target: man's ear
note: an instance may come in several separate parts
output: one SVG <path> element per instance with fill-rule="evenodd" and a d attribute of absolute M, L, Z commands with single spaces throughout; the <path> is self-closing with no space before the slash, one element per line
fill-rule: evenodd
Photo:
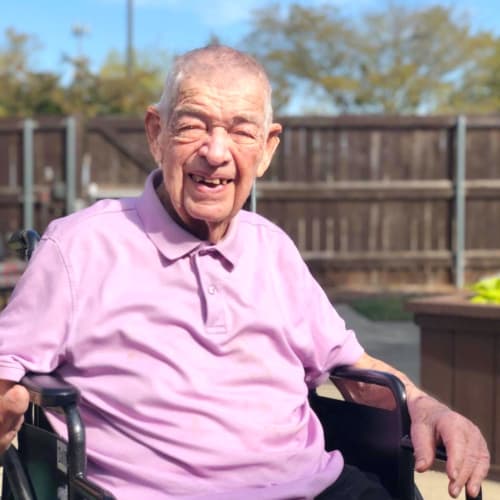
<path fill-rule="evenodd" d="M 279 136 L 282 130 L 282 126 L 278 123 L 274 123 L 270 125 L 266 141 L 263 158 L 257 170 L 257 177 L 262 177 L 269 167 L 277 147 L 280 141 Z"/>
<path fill-rule="evenodd" d="M 162 128 L 160 116 L 157 108 L 153 104 L 147 108 L 145 119 L 145 129 L 150 151 L 157 165 L 160 165 L 161 161 L 160 135 Z"/>

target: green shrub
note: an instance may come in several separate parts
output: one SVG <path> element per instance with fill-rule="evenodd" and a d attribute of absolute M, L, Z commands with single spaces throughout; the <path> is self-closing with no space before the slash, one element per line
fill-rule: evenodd
<path fill-rule="evenodd" d="M 361 297 L 348 301 L 349 305 L 357 312 L 363 316 L 373 321 L 411 321 L 413 318 L 413 314 L 405 309 L 405 303 L 409 297 L 405 295 L 381 295 L 375 296 Z"/>

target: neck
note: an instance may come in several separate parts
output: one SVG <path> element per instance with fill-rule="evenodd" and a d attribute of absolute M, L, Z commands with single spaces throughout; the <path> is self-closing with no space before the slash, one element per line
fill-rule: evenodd
<path fill-rule="evenodd" d="M 215 223 L 211 224 L 203 220 L 195 219 L 184 220 L 172 204 L 167 192 L 162 181 L 157 187 L 156 191 L 158 198 L 169 215 L 177 224 L 190 233 L 201 240 L 215 244 L 223 238 L 228 228 L 228 223 Z"/>

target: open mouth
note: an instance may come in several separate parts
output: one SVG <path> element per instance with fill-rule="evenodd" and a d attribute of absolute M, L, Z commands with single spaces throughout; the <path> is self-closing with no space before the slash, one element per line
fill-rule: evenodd
<path fill-rule="evenodd" d="M 202 184 L 209 187 L 217 187 L 222 185 L 226 185 L 234 181 L 231 180 L 233 179 L 210 178 L 208 178 L 201 176 L 193 174 L 188 174 L 191 179 L 196 183 L 198 184 Z"/>

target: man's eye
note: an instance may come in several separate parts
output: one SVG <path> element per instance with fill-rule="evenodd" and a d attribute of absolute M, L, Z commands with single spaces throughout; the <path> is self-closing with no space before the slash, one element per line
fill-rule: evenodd
<path fill-rule="evenodd" d="M 203 125 L 198 124 L 188 124 L 184 125 L 180 125 L 177 127 L 178 131 L 186 131 L 200 129 L 204 128 L 201 126 Z"/>
<path fill-rule="evenodd" d="M 201 124 L 182 124 L 176 127 L 176 134 L 182 137 L 196 137 L 204 133 L 205 127 Z"/>
<path fill-rule="evenodd" d="M 236 141 L 246 143 L 254 142 L 256 140 L 257 136 L 253 131 L 245 129 L 235 129 L 237 130 L 233 130 L 232 134 Z"/>

